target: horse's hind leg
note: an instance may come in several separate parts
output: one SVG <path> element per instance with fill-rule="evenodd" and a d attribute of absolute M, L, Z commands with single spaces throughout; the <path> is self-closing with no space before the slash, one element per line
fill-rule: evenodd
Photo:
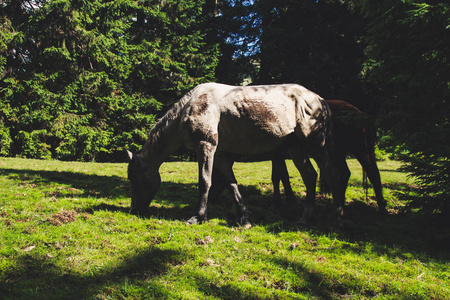
<path fill-rule="evenodd" d="M 220 172 L 223 181 L 227 186 L 229 190 L 232 194 L 234 200 L 236 204 L 239 216 L 239 223 L 245 228 L 250 228 L 251 224 L 248 219 L 248 208 L 244 205 L 242 197 L 239 191 L 237 182 L 232 169 L 233 163 L 234 162 L 229 156 L 225 155 L 218 155 L 215 159 L 214 169 L 214 173 Z"/>
<path fill-rule="evenodd" d="M 271 176 L 274 193 L 272 205 L 273 206 L 277 208 L 281 207 L 282 205 L 281 201 L 280 184 L 281 179 L 280 168 L 279 163 L 280 165 L 280 161 L 276 159 L 273 159 L 272 162 L 272 176 Z"/>
<path fill-rule="evenodd" d="M 304 212 L 302 218 L 301 216 L 300 222 L 305 224 L 314 217 L 315 197 L 316 191 L 316 187 L 317 173 L 311 163 L 308 156 L 302 151 L 294 148 L 289 150 L 289 153 L 295 165 L 299 171 L 301 175 L 305 185 L 307 194 L 306 195 Z"/>
<path fill-rule="evenodd" d="M 337 165 L 336 159 L 332 160 L 328 153 L 328 152 L 324 147 L 318 149 L 313 155 L 314 160 L 316 161 L 319 167 L 321 174 L 324 174 L 323 178 L 326 182 L 331 188 L 332 192 L 334 205 L 337 213 L 338 223 L 340 223 L 343 216 L 343 212 L 345 203 L 345 187 L 343 187 L 343 181 L 340 174 L 339 169 Z"/>
<path fill-rule="evenodd" d="M 341 192 L 345 195 L 348 184 L 349 179 L 351 175 L 351 174 L 350 170 L 346 161 L 346 156 L 345 152 L 340 154 L 336 154 L 337 157 L 336 160 L 339 173 L 340 179 L 339 183 Z"/>
<path fill-rule="evenodd" d="M 373 151 L 365 153 L 361 152 L 353 153 L 358 160 L 364 169 L 367 173 L 369 179 L 373 186 L 375 193 L 379 211 L 381 213 L 386 213 L 386 202 L 383 196 L 382 189 L 381 179 L 379 169 L 378 169 Z"/>
<path fill-rule="evenodd" d="M 281 180 L 283 184 L 284 188 L 284 192 L 287 200 L 290 202 L 294 202 L 295 200 L 294 194 L 292 188 L 290 184 L 289 175 L 284 158 L 283 158 L 280 165 L 282 169 L 281 170 L 280 172 L 281 176 Z"/>
<path fill-rule="evenodd" d="M 294 194 L 291 187 L 289 177 L 289 173 L 288 173 L 285 161 L 283 157 L 275 156 L 272 161 L 272 182 L 274 190 L 274 196 L 273 205 L 277 207 L 282 207 L 280 188 L 279 189 L 280 180 L 283 184 L 286 197 L 289 202 L 294 202 Z"/>
<path fill-rule="evenodd" d="M 212 185 L 209 191 L 208 198 L 208 202 L 215 202 L 219 197 L 222 192 L 228 187 L 229 183 L 226 179 L 224 175 L 218 169 L 217 171 L 217 167 L 213 167 L 212 181 Z"/>

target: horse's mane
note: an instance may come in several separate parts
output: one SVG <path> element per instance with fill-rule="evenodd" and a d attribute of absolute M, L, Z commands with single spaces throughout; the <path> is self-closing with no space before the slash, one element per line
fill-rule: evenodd
<path fill-rule="evenodd" d="M 150 132 L 149 137 L 144 147 L 147 147 L 151 145 L 155 146 L 159 143 L 162 133 L 170 124 L 172 122 L 178 118 L 182 110 L 185 106 L 187 102 L 191 99 L 192 90 L 184 95 L 178 102 L 173 105 L 173 107 L 166 112 L 163 117 L 158 120 Z"/>

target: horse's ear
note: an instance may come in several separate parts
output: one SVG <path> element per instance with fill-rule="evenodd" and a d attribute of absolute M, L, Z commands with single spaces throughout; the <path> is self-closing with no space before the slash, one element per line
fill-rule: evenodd
<path fill-rule="evenodd" d="M 127 161 L 130 162 L 133 158 L 134 155 L 133 152 L 129 151 L 128 149 L 124 148 L 125 151 L 127 155 Z"/>

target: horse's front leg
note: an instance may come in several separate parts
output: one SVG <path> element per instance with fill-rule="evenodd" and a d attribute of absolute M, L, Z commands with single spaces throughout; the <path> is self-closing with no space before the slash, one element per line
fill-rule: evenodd
<path fill-rule="evenodd" d="M 197 215 L 191 218 L 186 222 L 189 224 L 195 224 L 207 221 L 207 208 L 208 196 L 212 183 L 212 173 L 214 162 L 214 154 L 217 146 L 208 142 L 200 142 L 199 149 L 197 154 L 198 158 L 199 182 L 198 181 L 199 189 L 199 203 L 197 213 Z"/>

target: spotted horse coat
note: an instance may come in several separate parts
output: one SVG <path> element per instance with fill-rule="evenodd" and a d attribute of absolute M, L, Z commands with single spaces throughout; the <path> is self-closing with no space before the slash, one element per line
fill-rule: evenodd
<path fill-rule="evenodd" d="M 223 178 L 237 205 L 239 221 L 246 227 L 250 227 L 247 209 L 243 202 L 232 168 L 231 154 L 254 155 L 285 149 L 299 167 L 309 155 L 314 158 L 323 172 L 327 174 L 327 179 L 332 187 L 334 200 L 338 211 L 338 215 L 342 214 L 342 207 L 344 200 L 339 190 L 337 169 L 330 158 L 330 126 L 328 106 L 320 96 L 302 86 L 294 84 L 251 86 L 232 86 L 215 83 L 205 83 L 196 87 L 188 93 L 160 120 L 156 124 L 149 134 L 149 138 L 139 152 L 133 153 L 127 150 L 129 159 L 128 176 L 132 187 L 131 212 L 142 213 L 147 209 L 161 182 L 159 167 L 170 155 L 182 147 L 196 151 L 198 160 L 199 176 L 199 203 L 197 214 L 187 221 L 191 224 L 207 221 L 207 204 L 209 191 L 211 187 L 213 170 Z M 305 204 L 305 209 L 301 219 L 305 220 L 313 216 L 314 204 L 314 196 L 308 195 Z M 303 179 L 310 175 L 301 170 Z"/>

